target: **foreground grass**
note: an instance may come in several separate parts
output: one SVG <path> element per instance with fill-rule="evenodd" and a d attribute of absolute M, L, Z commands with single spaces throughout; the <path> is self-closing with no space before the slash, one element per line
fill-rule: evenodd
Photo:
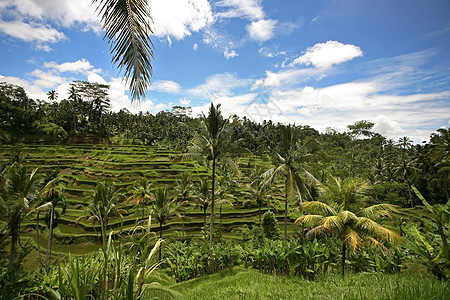
<path fill-rule="evenodd" d="M 403 273 L 391 275 L 364 273 L 346 275 L 344 280 L 337 274 L 326 275 L 311 281 L 295 277 L 284 277 L 262 274 L 252 269 L 234 268 L 233 270 L 199 278 L 173 285 L 171 289 L 180 292 L 183 296 L 179 299 L 222 299 L 281 299 L 285 300 L 292 299 L 415 299 L 449 299 L 450 289 L 448 282 L 442 282 L 432 277 L 424 275 L 412 275 Z"/>

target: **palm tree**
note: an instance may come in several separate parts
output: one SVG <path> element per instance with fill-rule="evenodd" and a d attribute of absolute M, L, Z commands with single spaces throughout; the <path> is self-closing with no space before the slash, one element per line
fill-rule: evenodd
<path fill-rule="evenodd" d="M 167 187 L 159 187 L 154 193 L 154 200 L 152 204 L 151 213 L 152 216 L 155 217 L 160 226 L 160 239 L 162 239 L 163 224 L 167 221 L 167 219 L 175 215 L 179 215 L 179 204 L 175 200 L 170 197 Z M 161 253 L 161 248 L 159 248 L 159 260 L 161 261 L 162 258 Z"/>
<path fill-rule="evenodd" d="M 27 168 L 23 166 L 21 167 L 11 167 L 8 172 L 4 175 L 4 179 L 0 187 L 0 213 L 7 218 L 9 233 L 11 237 L 11 244 L 9 262 L 9 267 L 14 269 L 15 260 L 17 252 L 16 249 L 17 244 L 20 238 L 20 229 L 21 223 L 26 216 L 31 210 L 30 205 L 37 197 L 42 184 L 42 178 L 37 173 L 37 168 L 33 170 L 30 175 L 27 172 Z"/>
<path fill-rule="evenodd" d="M 57 100 L 58 96 L 58 92 L 57 94 L 55 90 L 50 90 L 52 91 L 47 92 L 48 98 L 49 100 L 53 101 Z"/>
<path fill-rule="evenodd" d="M 344 180 L 331 176 L 325 184 L 320 184 L 322 197 L 327 203 L 319 201 L 310 201 L 301 203 L 301 208 L 304 214 L 297 219 L 296 223 L 314 227 L 307 232 L 307 237 L 323 234 L 328 232 L 337 236 L 342 241 L 341 264 L 341 275 L 344 276 L 345 257 L 346 256 L 347 246 L 352 246 L 354 250 L 360 248 L 364 240 L 368 240 L 372 242 L 376 245 L 382 245 L 380 241 L 385 241 L 393 243 L 402 239 L 397 233 L 384 227 L 376 221 L 383 217 L 389 217 L 396 208 L 394 205 L 386 204 L 378 204 L 367 207 L 364 207 L 365 193 L 368 189 L 368 184 L 354 178 L 348 178 Z"/>
<path fill-rule="evenodd" d="M 39 256 L 41 263 L 48 274 L 49 269 L 51 254 L 52 243 L 53 233 L 53 229 L 58 225 L 57 220 L 59 219 L 59 215 L 64 213 L 66 209 L 66 201 L 58 189 L 52 186 L 55 181 L 46 184 L 46 186 L 41 190 L 41 194 L 45 203 L 37 208 L 36 207 L 37 214 L 36 221 L 38 225 L 39 219 L 39 215 L 41 210 L 48 208 L 45 218 L 49 232 L 45 262 L 42 261 L 41 257 L 39 238 L 39 225 L 36 226 L 36 231 L 38 248 Z M 61 208 L 61 213 L 56 210 L 57 206 Z"/>
<path fill-rule="evenodd" d="M 154 57 L 153 45 L 149 37 L 154 33 L 150 25 L 151 20 L 150 11 L 147 0 L 120 0 L 116 1 L 108 0 L 91 0 L 98 5 L 96 10 L 101 18 L 102 26 L 105 31 L 105 37 L 111 44 L 112 61 L 118 64 L 120 69 L 125 69 L 125 74 L 126 80 L 129 84 L 132 98 L 134 100 L 145 97 L 145 92 L 149 85 L 152 75 L 152 61 Z"/>
<path fill-rule="evenodd" d="M 205 234 L 204 238 L 206 242 L 206 212 L 208 208 L 211 204 L 212 198 L 212 196 L 209 183 L 207 179 L 200 179 L 199 184 L 197 187 L 197 194 L 195 195 L 195 199 L 196 201 L 195 206 L 198 206 L 203 212 L 203 226 Z"/>
<path fill-rule="evenodd" d="M 216 166 L 219 159 L 226 165 L 230 167 L 234 172 L 239 173 L 237 165 L 230 157 L 226 156 L 226 150 L 230 148 L 232 144 L 228 138 L 227 127 L 229 123 L 229 119 L 224 119 L 220 110 L 220 103 L 216 107 L 212 102 L 211 104 L 208 116 L 203 115 L 200 117 L 202 126 L 201 131 L 192 141 L 188 151 L 183 157 L 203 157 L 206 151 L 207 160 L 212 162 L 211 185 L 211 207 L 210 230 L 209 244 L 211 251 L 212 249 L 214 218 L 215 196 L 216 174 Z"/>
<path fill-rule="evenodd" d="M 102 248 L 106 249 L 107 238 L 106 237 L 106 232 L 108 224 L 110 218 L 116 215 L 122 217 L 121 210 L 116 206 L 117 202 L 124 199 L 124 195 L 121 190 L 116 187 L 115 185 L 108 181 L 101 181 L 103 182 L 98 182 L 96 187 L 90 191 L 88 200 L 89 202 L 87 209 L 89 216 L 88 221 L 99 222 L 101 232 Z"/>
<path fill-rule="evenodd" d="M 309 187 L 312 183 L 316 183 L 317 181 L 311 173 L 307 170 L 306 160 L 310 155 L 307 151 L 313 146 L 317 146 L 316 142 L 310 140 L 299 146 L 297 146 L 297 139 L 298 129 L 293 125 L 290 124 L 286 126 L 282 126 L 282 138 L 280 152 L 274 151 L 278 160 L 278 162 L 276 166 L 263 173 L 260 179 L 261 183 L 261 189 L 266 189 L 270 184 L 271 186 L 278 177 L 284 178 L 285 198 L 284 236 L 287 240 L 287 224 L 288 204 L 289 200 L 298 199 L 301 204 L 304 198 L 311 198 Z"/>
<path fill-rule="evenodd" d="M 152 197 L 152 184 L 147 178 L 143 177 L 144 178 L 140 178 L 136 184 L 132 186 L 130 186 L 129 190 L 132 194 L 127 200 L 127 202 L 131 201 L 135 201 L 136 208 L 137 207 L 141 206 L 142 217 L 141 215 L 142 220 L 145 216 L 145 207 L 151 203 Z"/>
<path fill-rule="evenodd" d="M 193 188 L 193 183 L 191 177 L 188 173 L 182 173 L 179 177 L 176 182 L 177 197 L 176 198 L 177 201 L 180 205 L 180 210 L 183 214 L 181 218 L 182 220 L 182 232 L 183 238 L 185 237 L 185 233 L 184 224 L 186 216 L 184 215 L 185 213 L 185 208 L 188 204 L 188 202 L 191 196 L 191 192 Z"/>
<path fill-rule="evenodd" d="M 417 161 L 415 159 L 411 159 L 408 154 L 408 150 L 412 147 L 412 141 L 408 137 L 404 137 L 399 139 L 397 145 L 401 146 L 401 158 L 400 162 L 394 169 L 394 175 L 399 179 L 406 183 L 408 187 L 408 191 L 411 207 L 413 207 L 412 191 L 411 184 L 412 186 L 411 180 L 411 176 L 419 170 L 416 166 Z"/>

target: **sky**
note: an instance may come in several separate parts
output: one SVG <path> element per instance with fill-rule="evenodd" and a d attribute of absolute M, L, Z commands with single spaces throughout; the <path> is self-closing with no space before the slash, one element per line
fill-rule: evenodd
<path fill-rule="evenodd" d="M 67 98 L 68 83 L 77 80 L 110 84 L 111 111 L 116 111 L 125 108 L 134 113 L 141 111 L 155 113 L 162 110 L 170 110 L 175 105 L 192 107 L 193 116 L 206 112 L 210 103 L 221 103 L 222 114 L 244 116 L 258 123 L 264 120 L 310 126 L 322 132 L 329 128 L 343 133 L 355 121 L 366 120 L 375 123 L 374 131 L 395 140 L 406 135 L 416 143 L 426 140 L 436 129 L 450 126 L 450 0 L 170 0 L 149 0 L 154 35 L 150 37 L 154 45 L 153 78 L 145 99 L 132 102 L 121 72 L 111 61 L 110 48 L 90 0 L 0 0 L 0 81 L 23 86 L 30 98 L 46 100 L 48 91 L 55 89 L 61 99 Z"/>

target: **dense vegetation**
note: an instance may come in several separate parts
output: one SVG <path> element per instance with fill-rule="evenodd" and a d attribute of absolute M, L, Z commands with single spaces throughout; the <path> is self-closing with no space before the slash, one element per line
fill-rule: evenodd
<path fill-rule="evenodd" d="M 21 87 L 0 82 L 0 157 L 1 165 L 0 204 L 1 286 L 5 287 L 0 297 L 7 299 L 22 295 L 80 299 L 93 298 L 181 297 L 201 299 L 202 292 L 186 292 L 184 288 L 198 286 L 198 282 L 173 284 L 218 272 L 238 278 L 243 276 L 273 285 L 271 292 L 266 287 L 243 289 L 242 285 L 231 283 L 237 289 L 227 290 L 218 289 L 208 299 L 221 298 L 228 293 L 231 297 L 258 299 L 271 297 L 289 299 L 311 294 L 293 289 L 294 282 L 303 285 L 314 279 L 314 287 L 345 276 L 344 287 L 352 280 L 363 284 L 348 294 L 350 298 L 398 298 L 393 293 L 408 295 L 433 295 L 438 299 L 447 295 L 450 257 L 448 246 L 450 206 L 448 199 L 450 135 L 447 127 L 432 134 L 429 142 L 414 146 L 407 136 L 394 142 L 372 131 L 374 123 L 363 121 L 348 125 L 348 131 L 340 133 L 330 128 L 323 134 L 308 126 L 275 124 L 270 121 L 259 123 L 233 116 L 227 119 L 222 116 L 219 105 L 211 105 L 209 112 L 199 116 L 190 116 L 190 107 L 178 107 L 156 114 L 109 111 L 108 86 L 74 81 L 69 90 L 69 98 L 58 101 L 56 91 L 50 91 L 48 101 L 30 99 Z M 374 288 L 361 294 L 371 275 L 385 283 L 385 294 L 378 295 Z M 427 278 L 423 285 L 407 286 L 401 291 L 390 287 L 401 284 L 410 277 L 417 281 Z M 212 279 L 204 284 L 221 286 L 221 277 Z"/>

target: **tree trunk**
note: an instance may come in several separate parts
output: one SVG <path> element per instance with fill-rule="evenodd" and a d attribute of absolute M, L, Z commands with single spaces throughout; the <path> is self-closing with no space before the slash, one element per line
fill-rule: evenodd
<path fill-rule="evenodd" d="M 214 156 L 212 166 L 212 185 L 211 204 L 211 211 L 210 226 L 210 230 L 209 245 L 211 253 L 212 254 L 213 231 L 214 223 L 214 215 L 215 195 L 215 174 L 216 160 Z"/>
<path fill-rule="evenodd" d="M 39 228 L 39 220 L 40 212 L 38 209 L 37 213 L 36 222 L 36 236 L 38 252 L 39 260 L 41 265 L 45 270 L 45 265 L 42 259 L 41 251 L 40 246 Z"/>
<path fill-rule="evenodd" d="M 49 230 L 49 235 L 47 249 L 45 264 L 45 269 L 47 274 L 48 274 L 50 261 L 51 253 L 52 240 L 53 224 L 54 208 L 52 205 L 50 213 Z"/>
<path fill-rule="evenodd" d="M 343 279 L 344 277 L 345 264 L 346 252 L 346 244 L 344 240 L 342 246 L 342 251 L 341 256 L 342 254 L 341 261 L 341 275 Z"/>
<path fill-rule="evenodd" d="M 159 248 L 159 262 L 163 261 L 162 260 L 162 256 L 161 245 Z M 160 222 L 160 239 L 162 239 L 162 229 L 163 231 L 162 226 L 162 222 Z"/>
<path fill-rule="evenodd" d="M 203 228 L 204 232 L 204 240 L 205 244 L 207 240 L 206 227 L 206 207 L 204 207 L 203 209 L 204 213 L 203 211 L 204 224 Z"/>
<path fill-rule="evenodd" d="M 286 178 L 285 185 L 285 209 L 284 226 L 284 235 L 286 241 L 287 239 L 287 220 L 288 202 L 287 184 L 287 180 Z"/>
<path fill-rule="evenodd" d="M 222 231 L 222 205 L 220 205 L 219 220 L 220 218 L 220 234 Z"/>
<path fill-rule="evenodd" d="M 14 269 L 14 265 L 16 256 L 16 249 L 18 238 L 18 229 L 14 228 L 12 228 L 11 233 L 11 245 L 10 252 L 9 265 L 10 269 Z"/>
<path fill-rule="evenodd" d="M 258 208 L 259 222 L 259 226 L 261 226 L 261 201 L 258 201 Z"/>

